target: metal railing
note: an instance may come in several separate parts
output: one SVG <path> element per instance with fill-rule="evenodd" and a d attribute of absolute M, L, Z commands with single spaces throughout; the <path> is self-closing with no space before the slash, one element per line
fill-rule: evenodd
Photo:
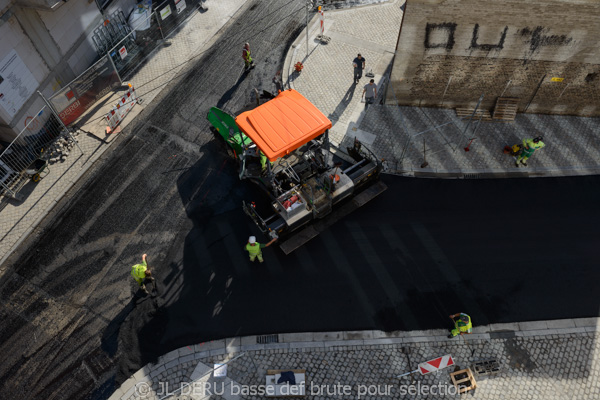
<path fill-rule="evenodd" d="M 196 12 L 202 0 L 167 0 L 156 7 L 155 11 L 138 20 L 131 27 L 120 10 L 112 14 L 110 23 L 94 31 L 93 40 L 100 54 L 106 54 L 91 67 L 55 94 L 49 100 L 43 99 L 48 104 L 26 123 L 25 127 L 0 155 L 0 195 L 23 200 L 18 191 L 30 180 L 36 181 L 42 178 L 52 163 L 63 159 L 77 143 L 67 128 L 92 105 L 111 90 L 122 83 L 122 78 L 130 74 L 162 43 Z"/>
<path fill-rule="evenodd" d="M 108 56 L 105 55 L 93 65 L 50 97 L 48 100 L 62 121 L 66 125 L 70 125 L 81 116 L 97 101 L 114 89 L 122 84 L 119 78 L 115 68 Z"/>
<path fill-rule="evenodd" d="M 113 63 L 121 79 L 126 79 L 141 63 L 145 59 L 169 37 L 172 33 L 176 32 L 183 23 L 196 12 L 202 0 L 167 0 L 159 4 L 151 13 L 144 8 L 139 10 L 146 10 L 139 13 L 135 9 L 132 15 L 139 15 L 135 22 L 130 24 L 130 32 L 111 48 L 106 53 Z"/>
<path fill-rule="evenodd" d="M 36 115 L 28 121 L 25 127 L 0 155 L 0 196 L 7 196 L 23 201 L 23 197 L 18 193 L 24 185 L 30 181 L 39 182 L 49 171 L 50 165 L 59 161 L 64 161 L 69 154 L 76 142 L 72 135 L 61 122 L 58 117 L 49 106 L 44 106 Z"/>

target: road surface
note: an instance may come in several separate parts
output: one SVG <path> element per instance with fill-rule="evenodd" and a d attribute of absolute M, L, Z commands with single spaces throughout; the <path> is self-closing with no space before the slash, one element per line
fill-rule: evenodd
<path fill-rule="evenodd" d="M 228 159 L 223 144 L 211 135 L 204 115 L 215 104 L 234 112 L 250 102 L 253 87 L 269 89 L 272 77 L 282 64 L 284 53 L 303 27 L 304 11 L 296 2 L 271 0 L 249 3 L 243 17 L 234 22 L 206 55 L 179 81 L 170 86 L 156 103 L 148 107 L 97 166 L 68 195 L 62 212 L 27 246 L 0 282 L 0 352 L 5 356 L 0 367 L 0 394 L 8 399 L 57 398 L 106 399 L 121 382 L 146 363 L 177 347 L 213 339 L 248 334 L 372 329 L 397 330 L 447 327 L 449 313 L 470 312 L 475 325 L 499 322 L 598 316 L 597 271 L 600 177 L 493 180 L 424 180 L 384 176 L 389 190 L 288 257 L 274 246 L 264 250 L 265 264 L 252 266 L 242 248 L 249 235 L 260 233 L 241 210 L 241 200 L 254 200 L 257 189 L 238 179 L 235 163 Z M 145 252 L 158 283 L 158 297 L 141 297 L 130 274 L 130 266 L 140 261 Z M 248 75 L 241 75 L 241 44 L 249 37 L 259 66 Z"/>

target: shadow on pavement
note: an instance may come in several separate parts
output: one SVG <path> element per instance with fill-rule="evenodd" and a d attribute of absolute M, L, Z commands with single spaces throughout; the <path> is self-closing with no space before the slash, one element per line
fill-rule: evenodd
<path fill-rule="evenodd" d="M 441 180 L 383 177 L 389 188 L 384 194 L 338 223 L 297 251 L 286 257 L 276 246 L 264 250 L 265 264 L 250 264 L 243 247 L 249 235 L 262 236 L 241 208 L 241 200 L 258 200 L 258 188 L 238 180 L 236 167 L 231 159 L 224 159 L 224 148 L 214 141 L 203 149 L 204 156 L 177 180 L 180 198 L 193 227 L 180 235 L 182 246 L 168 255 L 172 267 L 160 278 L 167 289 L 161 296 L 158 310 L 151 310 L 125 329 L 137 332 L 140 360 L 132 358 L 117 381 L 125 379 L 143 365 L 174 349 L 228 337 L 274 333 L 377 329 L 385 331 L 450 328 L 449 313 L 466 312 L 471 315 L 475 326 L 491 323 L 589 317 L 598 315 L 598 299 L 590 297 L 600 276 L 595 265 L 595 248 L 600 236 L 595 228 L 600 222 L 600 212 L 596 205 L 600 199 L 600 177 L 485 180 Z"/>
<path fill-rule="evenodd" d="M 338 120 L 349 105 L 354 95 L 358 83 L 353 83 L 349 88 L 345 94 L 341 101 L 332 113 L 327 116 L 331 120 Z"/>

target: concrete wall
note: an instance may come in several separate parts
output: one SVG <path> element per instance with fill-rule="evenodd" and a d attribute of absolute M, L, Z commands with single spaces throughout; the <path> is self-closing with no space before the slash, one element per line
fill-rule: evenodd
<path fill-rule="evenodd" d="M 474 106 L 481 93 L 485 93 L 484 108 L 492 109 L 498 96 L 519 98 L 519 111 L 524 111 L 530 101 L 527 112 L 532 112 L 597 116 L 600 112 L 600 0 L 407 0 L 391 77 L 391 84 L 386 94 L 387 104 L 439 106 L 454 107 Z"/>
<path fill-rule="evenodd" d="M 58 45 L 62 54 L 65 55 L 82 35 L 85 35 L 87 29 L 96 19 L 99 15 L 98 9 L 94 1 L 81 0 L 77 1 L 69 1 L 55 11 L 38 11 L 39 14 L 50 35 Z"/>
<path fill-rule="evenodd" d="M 49 72 L 49 68 L 36 50 L 32 42 L 23 31 L 14 14 L 4 23 L 0 27 L 0 58 L 2 60 L 14 49 L 19 57 L 23 62 L 35 80 L 34 88 L 44 81 Z M 16 135 L 14 126 L 19 118 L 19 114 L 12 116 L 7 113 L 4 107 L 0 107 L 0 140 L 9 141 Z M 29 82 L 23 82 L 23 86 L 29 86 Z M 13 121 L 13 126 L 10 125 Z"/>
<path fill-rule="evenodd" d="M 36 81 L 36 89 L 15 115 L 10 115 L 0 106 L 0 141 L 10 141 L 24 128 L 27 121 L 37 114 L 44 105 L 36 90 L 40 91 L 48 98 L 84 71 L 98 59 L 91 37 L 94 28 L 102 23 L 102 17 L 94 1 L 86 0 L 71 1 L 63 3 L 55 11 L 46 11 L 38 8 L 22 7 L 16 1 L 0 0 L 0 61 L 14 49 Z"/>

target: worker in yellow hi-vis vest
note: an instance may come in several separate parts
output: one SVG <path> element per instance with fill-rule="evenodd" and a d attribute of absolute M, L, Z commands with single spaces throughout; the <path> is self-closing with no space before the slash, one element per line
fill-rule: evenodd
<path fill-rule="evenodd" d="M 472 334 L 472 326 L 471 317 L 463 312 L 448 316 L 454 321 L 454 328 L 450 330 L 449 338 L 453 338 L 459 335 L 468 334 Z"/>
<path fill-rule="evenodd" d="M 532 139 L 523 139 L 523 147 L 521 152 L 518 156 L 515 164 L 518 168 L 521 163 L 524 167 L 528 165 L 527 162 L 528 158 L 532 156 L 535 151 L 540 149 L 544 147 L 545 145 L 542 140 L 544 139 L 540 136 Z"/>
<path fill-rule="evenodd" d="M 256 242 L 256 236 L 249 236 L 248 243 L 244 246 L 245 250 L 249 252 L 249 257 L 251 262 L 254 262 L 257 257 L 260 263 L 264 262 L 262 255 L 262 249 L 269 246 L 277 240 L 277 238 L 273 238 L 271 241 L 266 244 L 261 244 Z"/>
<path fill-rule="evenodd" d="M 142 259 L 142 263 L 132 266 L 131 274 L 138 284 L 143 292 L 149 294 L 146 288 L 145 284 L 151 282 L 154 284 L 155 280 L 152 276 L 151 272 L 148 268 L 147 263 L 147 254 L 143 254 Z"/>
<path fill-rule="evenodd" d="M 245 43 L 244 47 L 243 48 L 243 57 L 245 64 L 245 70 L 248 70 L 255 66 L 254 65 L 254 64 L 251 54 L 249 43 Z"/>

